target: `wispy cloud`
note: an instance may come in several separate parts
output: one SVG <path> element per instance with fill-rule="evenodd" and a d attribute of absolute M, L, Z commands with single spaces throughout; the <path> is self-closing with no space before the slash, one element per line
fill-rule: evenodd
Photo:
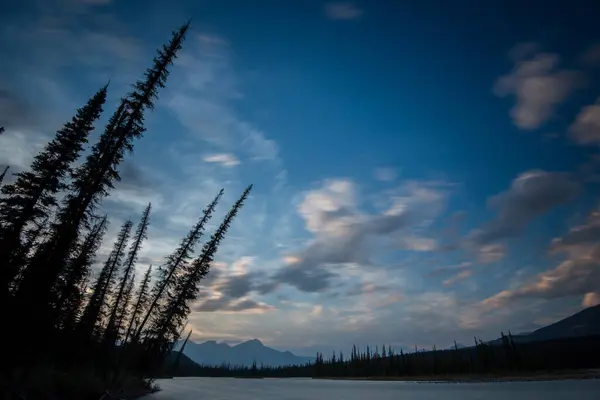
<path fill-rule="evenodd" d="M 364 11 L 351 2 L 331 2 L 325 4 L 325 13 L 328 18 L 334 20 L 356 20 L 361 18 L 364 12 Z"/>
<path fill-rule="evenodd" d="M 227 40 L 211 34 L 199 34 L 189 38 L 187 45 L 187 52 L 177 60 L 174 74 L 180 77 L 171 85 L 174 89 L 173 95 L 167 100 L 168 107 L 173 111 L 187 131 L 206 141 L 218 149 L 228 153 L 233 151 L 246 153 L 249 158 L 258 161 L 269 161 L 281 166 L 277 144 L 249 121 L 239 116 L 232 106 L 232 100 L 244 97 L 238 88 L 238 79 L 230 59 L 232 51 Z"/>
<path fill-rule="evenodd" d="M 446 286 L 451 286 L 463 280 L 467 279 L 472 276 L 473 272 L 473 271 L 467 269 L 459 272 L 455 275 L 445 280 L 444 279 L 443 285 Z"/>
<path fill-rule="evenodd" d="M 376 179 L 383 182 L 387 182 L 392 181 L 396 179 L 398 175 L 395 169 L 387 167 L 380 167 L 375 170 L 374 175 Z"/>
<path fill-rule="evenodd" d="M 204 155 L 203 159 L 204 161 L 210 163 L 215 163 L 220 164 L 227 167 L 232 167 L 240 164 L 240 162 L 234 154 L 228 153 L 221 153 L 217 154 Z"/>

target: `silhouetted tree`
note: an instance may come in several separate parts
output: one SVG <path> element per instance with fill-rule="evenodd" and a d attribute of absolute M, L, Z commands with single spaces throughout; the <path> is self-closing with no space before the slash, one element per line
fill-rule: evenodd
<path fill-rule="evenodd" d="M 0 372 L 0 381 L 16 376 L 22 377 L 24 386 L 32 387 L 47 383 L 67 392 L 57 393 L 57 398 L 89 398 L 79 392 L 68 392 L 84 373 L 84 382 L 100 377 L 106 386 L 119 384 L 121 378 L 142 379 L 153 377 L 185 329 L 176 334 L 174 328 L 181 326 L 189 311 L 188 303 L 197 297 L 197 284 L 208 272 L 219 244 L 250 191 L 249 186 L 195 259 L 193 253 L 223 191 L 207 206 L 198 222 L 162 267 L 153 290 L 149 293 L 152 270 L 151 265 L 136 289 L 134 268 L 148 227 L 150 204 L 145 210 L 132 242 L 128 248 L 132 225 L 130 220 L 123 224 L 110 253 L 97 277 L 91 283 L 89 276 L 108 224 L 106 216 L 99 217 L 97 207 L 119 179 L 118 167 L 127 153 L 133 150 L 134 141 L 144 134 L 144 112 L 153 108 L 159 89 L 165 86 L 169 68 L 180 49 L 190 23 L 175 31 L 170 42 L 159 50 L 152 66 L 121 101 L 81 165 L 73 167 L 105 103 L 107 87 L 101 89 L 33 160 L 30 170 L 15 175 L 17 179 L 1 188 L 0 209 L 0 309 L 7 324 L 2 328 L 8 337 Z M 73 377 L 67 386 L 58 382 L 64 377 Z M 0 388 L 0 398 L 6 397 L 3 384 Z M 7 173 L 7 167 L 0 176 L 1 182 Z M 27 343 L 20 347 L 14 343 Z M 149 330 L 145 325 L 152 321 Z"/>
<path fill-rule="evenodd" d="M 117 315 L 120 309 L 126 310 L 128 304 L 122 304 L 123 296 L 133 274 L 136 261 L 143 242 L 147 237 L 147 230 L 149 223 L 149 218 L 151 207 L 149 203 L 142 215 L 141 220 L 137 228 L 134 239 L 131 245 L 127 259 L 124 266 L 118 290 L 113 302 L 112 308 L 105 332 L 105 339 L 110 347 L 117 341 L 118 332 L 122 327 L 117 321 Z M 120 317 L 124 317 L 123 312 Z M 123 322 L 122 319 L 118 322 Z"/>
<path fill-rule="evenodd" d="M 200 256 L 180 274 L 176 276 L 174 288 L 168 292 L 167 303 L 156 313 L 151 325 L 149 336 L 153 341 L 153 346 L 159 347 L 152 350 L 163 355 L 166 346 L 173 342 L 177 333 L 190 312 L 189 303 L 197 299 L 199 290 L 198 284 L 208 273 L 215 254 L 231 223 L 243 205 L 250 193 L 253 185 L 249 185 L 244 191 L 241 196 L 233 206 L 208 242 L 203 246 Z"/>
<path fill-rule="evenodd" d="M 75 256 L 69 261 L 65 276 L 63 278 L 59 290 L 58 301 L 54 312 L 58 314 L 57 326 L 66 329 L 72 329 L 82 310 L 84 297 L 84 291 L 96 253 L 102 242 L 108 223 L 107 217 L 105 215 L 92 227 L 79 247 Z"/>
<path fill-rule="evenodd" d="M 173 363 L 172 368 L 171 366 L 172 371 L 176 371 L 179 365 L 180 360 L 187 343 L 192 333 L 192 332 L 191 328 L 183 343 L 178 351 Z"/>
<path fill-rule="evenodd" d="M 136 296 L 136 300 L 132 310 L 128 326 L 124 337 L 123 342 L 126 343 L 130 336 L 137 328 L 140 325 L 142 316 L 149 306 L 149 287 L 152 270 L 152 265 L 150 265 L 147 270 L 139 286 Z"/>
<path fill-rule="evenodd" d="M 79 324 L 78 328 L 81 333 L 83 338 L 91 338 L 96 329 L 102 321 L 104 311 L 107 305 L 107 298 L 115 281 L 115 275 L 121 265 L 124 256 L 132 225 L 132 221 L 127 221 L 123 224 L 114 244 L 113 249 L 96 280 L 93 288 L 93 292 L 86 306 Z"/>
<path fill-rule="evenodd" d="M 182 240 L 179 247 L 167 259 L 165 264 L 159 268 L 159 276 L 158 280 L 154 286 L 151 294 L 152 300 L 144 316 L 132 337 L 132 341 L 137 341 L 139 338 L 143 329 L 157 306 L 160 307 L 163 296 L 166 292 L 176 284 L 174 277 L 178 271 L 185 267 L 188 262 L 191 258 L 195 246 L 203 234 L 206 224 L 210 219 L 223 193 L 222 188 L 212 202 L 203 210 L 203 214 L 195 226 L 190 231 L 186 237 Z M 159 308 L 158 313 L 163 311 Z"/>
<path fill-rule="evenodd" d="M 0 258 L 3 262 L 0 271 L 0 290 L 8 290 L 9 285 L 18 272 L 19 265 L 15 263 L 14 254 L 22 247 L 21 238 L 21 233 L 27 224 L 47 218 L 57 203 L 56 194 L 67 187 L 64 180 L 70 172 L 71 164 L 77 159 L 88 139 L 89 134 L 94 128 L 94 122 L 100 117 L 106 98 L 107 86 L 104 86 L 89 100 L 85 106 L 77 110 L 76 115 L 60 129 L 56 132 L 55 136 L 34 159 L 28 171 L 17 173 L 15 181 L 2 187 L 1 191 L 4 196 L 0 198 Z"/>
<path fill-rule="evenodd" d="M 2 184 L 5 177 L 10 167 L 8 166 L 6 166 L 3 171 L 0 175 L 0 189 L 2 186 Z"/>
<path fill-rule="evenodd" d="M 56 281 L 73 250 L 73 246 L 79 235 L 81 226 L 87 226 L 96 205 L 108 192 L 113 186 L 113 182 L 120 179 L 117 169 L 124 157 L 126 151 L 132 151 L 134 139 L 140 138 L 145 130 L 143 123 L 145 109 L 153 109 L 158 89 L 164 87 L 169 73 L 168 68 L 173 62 L 182 45 L 189 23 L 173 33 L 171 41 L 160 49 L 153 61 L 153 66 L 146 71 L 143 79 L 135 83 L 133 91 L 128 94 L 108 123 L 98 142 L 94 145 L 84 164 L 74 171 L 72 183 L 59 211 L 48 241 L 38 248 L 28 267 L 19 288 L 19 301 L 24 313 L 43 310 L 46 304 L 51 302 L 48 284 Z"/>

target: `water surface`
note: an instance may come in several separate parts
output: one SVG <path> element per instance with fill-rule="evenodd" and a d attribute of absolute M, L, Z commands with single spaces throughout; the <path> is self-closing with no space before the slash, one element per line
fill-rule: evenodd
<path fill-rule="evenodd" d="M 600 380 L 575 380 L 536 382 L 472 383 L 424 383 L 402 382 L 347 381 L 300 379 L 245 379 L 223 378 L 180 378 L 169 380 L 157 380 L 162 391 L 143 398 L 146 400 L 311 400 L 319 399 L 332 400 L 336 399 L 345 400 L 484 400 L 600 400 Z"/>

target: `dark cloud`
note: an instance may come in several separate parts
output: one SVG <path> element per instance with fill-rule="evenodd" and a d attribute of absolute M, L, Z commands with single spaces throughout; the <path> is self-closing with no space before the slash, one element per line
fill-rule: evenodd
<path fill-rule="evenodd" d="M 119 174 L 121 178 L 120 182 L 118 184 L 119 187 L 124 188 L 138 190 L 142 190 L 147 189 L 153 186 L 150 177 L 136 165 L 130 161 L 126 161 L 122 163 L 119 169 Z"/>
<path fill-rule="evenodd" d="M 485 300 L 483 304 L 492 308 L 499 308 L 505 306 L 513 301 L 524 298 L 532 298 L 551 299 L 596 294 L 600 293 L 600 244 L 600 213 L 595 209 L 588 217 L 587 221 L 583 224 L 575 227 L 562 237 L 554 239 L 550 247 L 551 253 L 565 255 L 564 259 L 554 268 L 541 273 L 531 280 L 513 289 L 503 291 Z"/>
<path fill-rule="evenodd" d="M 581 185 L 573 180 L 568 174 L 547 172 L 539 170 L 533 170 L 519 175 L 508 190 L 489 199 L 488 203 L 489 207 L 497 211 L 496 217 L 489 223 L 470 235 L 470 240 L 474 243 L 480 245 L 490 244 L 500 240 L 516 236 L 536 217 L 541 215 L 556 207 L 567 203 L 575 199 L 581 191 Z"/>
<path fill-rule="evenodd" d="M 14 91 L 0 84 L 0 126 L 5 127 L 8 131 L 12 128 L 27 127 L 35 126 L 39 119 L 39 115 L 29 103 Z"/>
<path fill-rule="evenodd" d="M 324 291 L 330 288 L 332 282 L 336 276 L 338 275 L 328 270 L 323 268 L 318 264 L 311 265 L 302 263 L 301 265 L 290 266 L 281 268 L 272 278 L 275 284 L 271 288 L 274 288 L 278 286 L 276 284 L 285 283 L 296 288 L 301 291 L 311 293 Z"/>
<path fill-rule="evenodd" d="M 203 278 L 200 284 L 205 287 L 209 287 L 213 286 L 215 282 L 222 278 L 223 274 L 224 274 L 222 270 L 213 266 L 209 271 L 207 275 Z"/>
<path fill-rule="evenodd" d="M 593 245 L 600 242 L 600 224 L 588 224 L 580 227 L 576 230 L 570 232 L 561 238 L 555 239 L 552 243 L 550 247 L 551 252 L 554 253 L 569 251 L 577 251 L 578 247 Z"/>
<path fill-rule="evenodd" d="M 194 311 L 204 312 L 227 311 L 269 310 L 271 307 L 246 297 L 253 292 L 270 292 L 272 289 L 265 290 L 264 285 L 268 280 L 265 274 L 258 272 L 226 276 L 221 269 L 213 268 L 201 283 L 201 295 L 208 295 L 213 290 L 222 293 L 220 298 L 204 300 L 193 308 Z"/>
<path fill-rule="evenodd" d="M 240 298 L 245 296 L 250 293 L 253 289 L 254 285 L 254 276 L 247 274 L 242 275 L 237 275 L 230 277 L 222 284 L 217 286 L 217 289 L 229 298 Z"/>

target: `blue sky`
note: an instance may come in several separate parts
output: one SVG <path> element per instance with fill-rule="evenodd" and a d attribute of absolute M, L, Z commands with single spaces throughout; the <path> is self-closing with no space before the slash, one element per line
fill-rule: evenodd
<path fill-rule="evenodd" d="M 34 153 L 91 94 L 111 79 L 106 115 L 149 64 L 155 48 L 167 40 L 171 31 L 192 16 L 192 28 L 154 112 L 146 117 L 148 131 L 122 166 L 123 180 L 102 205 L 111 217 L 110 236 L 98 257 L 99 264 L 111 248 L 111 238 L 125 218 L 137 218 L 149 200 L 153 205 L 152 229 L 138 270 L 161 262 L 191 226 L 203 208 L 222 186 L 226 193 L 218 213 L 223 214 L 248 183 L 255 183 L 254 192 L 224 243 L 190 319 L 196 339 L 238 341 L 257 337 L 269 345 L 305 353 L 324 348 L 386 343 L 409 347 L 447 346 L 455 339 L 469 344 L 474 335 L 490 339 L 509 329 L 514 332 L 531 330 L 599 302 L 600 272 L 595 247 L 600 219 L 597 210 L 600 130 L 600 37 L 592 1 L 561 2 L 551 9 L 541 2 L 491 1 L 484 7 L 473 1 L 340 2 L 306 1 L 188 1 L 57 0 L 20 2 L 1 6 L 0 124 L 7 128 L 0 145 L 0 164 L 25 169 Z"/>

